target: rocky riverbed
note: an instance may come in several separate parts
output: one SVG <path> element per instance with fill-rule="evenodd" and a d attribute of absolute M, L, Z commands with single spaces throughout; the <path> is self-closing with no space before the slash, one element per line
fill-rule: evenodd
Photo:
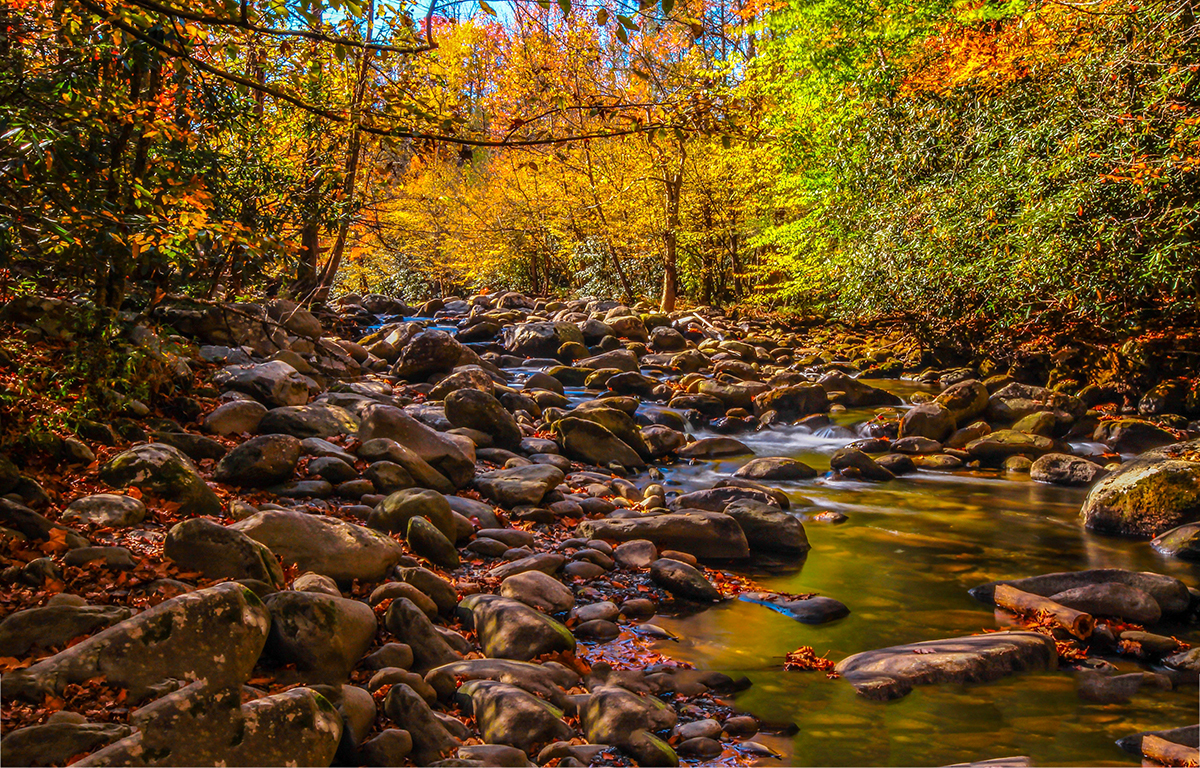
<path fill-rule="evenodd" d="M 103 422 L 81 420 L 0 461 L 4 593 L 0 625 L 4 764 L 596 765 L 949 763 L 1020 755 L 1055 763 L 1187 762 L 1196 751 L 1197 692 L 1200 525 L 1200 394 L 1185 377 L 1151 381 L 1143 390 L 984 362 L 966 368 L 939 368 L 905 331 L 796 331 L 701 310 L 666 315 L 605 300 L 551 301 L 504 293 L 409 306 L 383 296 L 347 296 L 316 314 L 279 299 L 261 306 L 168 303 L 126 318 L 119 344 L 152 363 L 162 381 L 143 399 L 113 393 L 121 413 Z M 9 303 L 0 318 L 29 345 L 72 344 L 72 303 L 28 296 Z M 1071 721 L 1057 736 L 1027 723 L 1048 717 Z"/>

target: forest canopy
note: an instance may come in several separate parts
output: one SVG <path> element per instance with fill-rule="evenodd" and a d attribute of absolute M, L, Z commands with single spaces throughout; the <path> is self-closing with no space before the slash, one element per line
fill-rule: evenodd
<path fill-rule="evenodd" d="M 723 305 L 738 304 L 851 318 L 902 315 L 930 320 L 1004 325 L 1045 317 L 1109 324 L 1194 317 L 1200 293 L 1196 238 L 1200 183 L 1200 37 L 1195 0 L 986 1 L 781 0 L 537 1 L 410 4 L 383 0 L 7 0 L 0 15 L 0 257 L 7 286 L 56 284 L 112 308 L 168 292 L 220 299 L 279 293 L 314 302 L 345 292 L 384 292 L 406 299 L 508 288 L 546 295 L 599 294 Z"/>

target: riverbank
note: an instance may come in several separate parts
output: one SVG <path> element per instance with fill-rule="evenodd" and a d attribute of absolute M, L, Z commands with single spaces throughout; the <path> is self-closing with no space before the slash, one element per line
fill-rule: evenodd
<path fill-rule="evenodd" d="M 771 760 L 774 752 L 793 764 L 935 763 L 1033 753 L 1037 762 L 1121 762 L 1111 736 L 1195 721 L 1196 574 L 1197 465 L 1189 443 L 1197 402 L 1167 340 L 1151 355 L 1135 343 L 1107 379 L 1054 346 L 947 369 L 905 329 L 797 330 L 700 311 L 664 316 L 611 302 L 550 302 L 506 294 L 408 307 L 382 296 L 350 297 L 317 316 L 279 300 L 266 306 L 163 303 L 113 337 L 159 376 L 143 400 L 114 393 L 123 415 L 43 435 L 6 467 L 5 542 L 5 760 L 117 764 L 152 742 L 167 762 L 429 763 L 449 755 L 486 764 Z M 1040 595 L 1095 614 L 1097 631 L 1082 639 L 972 600 L 968 588 L 1056 571 L 1083 571 L 1071 588 Z M 34 351 L 70 347 L 71 306 L 25 299 L 4 309 L 14 335 Z M 1076 726 L 1039 742 L 1017 724 L 1055 707 L 1075 713 Z M 820 672 L 785 672 L 783 655 L 802 645 L 839 663 L 836 680 Z M 960 637 L 978 663 L 964 674 L 947 647 L 893 648 Z M 185 724 L 169 712 L 202 701 L 221 716 Z M 220 730 L 235 722 L 267 724 L 236 745 Z M 133 648 L 157 660 L 134 669 L 119 658 Z M 1153 582 L 1090 568 L 1157 571 Z M 53 728 L 60 753 L 27 752 L 50 734 Z M 944 748 L 920 750 L 920 740 L 945 732 Z M 917 747 L 886 747 L 908 731 Z M 10 353 L 5 368 L 19 376 L 23 359 Z M 1011 623 L 1035 632 L 986 634 Z"/>

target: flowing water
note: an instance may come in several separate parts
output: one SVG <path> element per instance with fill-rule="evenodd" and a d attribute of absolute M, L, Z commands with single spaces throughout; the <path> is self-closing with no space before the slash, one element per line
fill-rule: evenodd
<path fill-rule="evenodd" d="M 968 589 L 988 581 L 1061 571 L 1112 567 L 1169 574 L 1200 587 L 1200 565 L 1158 556 L 1146 542 L 1096 535 L 1083 529 L 1077 517 L 1087 490 L 1033 483 L 1028 476 L 988 471 L 921 471 L 883 484 L 831 480 L 824 475 L 806 481 L 769 483 L 789 494 L 794 512 L 806 519 L 821 511 L 837 511 L 849 516 L 841 525 L 808 520 L 805 526 L 812 548 L 803 563 L 785 568 L 751 566 L 749 574 L 767 590 L 791 593 L 814 592 L 841 600 L 852 609 L 848 618 L 813 627 L 754 603 L 733 600 L 691 616 L 657 616 L 653 622 L 677 634 L 679 641 L 658 641 L 655 651 L 700 667 L 748 677 L 754 684 L 731 699 L 732 705 L 775 725 L 795 724 L 795 736 L 761 734 L 755 739 L 782 753 L 782 764 L 821 766 L 886 765 L 939 765 L 1018 755 L 1029 756 L 1036 765 L 1138 765 L 1141 758 L 1121 751 L 1113 741 L 1134 732 L 1195 724 L 1200 718 L 1197 687 L 1188 685 L 1169 692 L 1143 686 L 1128 704 L 1103 704 L 1080 700 L 1070 672 L 1027 673 L 984 684 L 919 686 L 899 701 L 875 702 L 857 695 L 849 683 L 814 672 L 784 672 L 784 654 L 806 644 L 836 662 L 854 653 L 894 645 L 976 633 L 1004 626 L 1004 618 L 969 596 Z M 760 456 L 789 456 L 827 472 L 831 453 L 855 439 L 848 428 L 875 415 L 869 408 L 837 414 L 834 426 L 814 434 L 795 427 L 734 435 Z M 663 466 L 668 493 L 708 488 L 754 457 Z M 925 387 L 910 381 L 871 381 L 907 399 Z M 1162 625 L 1155 628 L 1197 645 L 1200 630 Z M 595 396 L 595 392 L 567 389 L 573 404 Z M 1140 669 L 1133 661 L 1115 661 L 1124 673 Z M 517 369 L 517 382 L 535 369 Z"/>

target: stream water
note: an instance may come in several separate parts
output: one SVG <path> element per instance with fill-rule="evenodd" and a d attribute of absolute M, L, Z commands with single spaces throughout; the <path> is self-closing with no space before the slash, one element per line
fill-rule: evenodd
<path fill-rule="evenodd" d="M 987 581 L 1060 571 L 1112 567 L 1170 574 L 1193 586 L 1200 585 L 1200 566 L 1159 556 L 1146 542 L 1101 536 L 1084 530 L 1076 519 L 1087 490 L 1038 484 L 1021 474 L 921 471 L 881 484 L 816 479 L 772 484 L 788 494 L 800 516 L 833 509 L 849 516 L 841 525 L 809 521 L 805 526 L 812 548 L 804 562 L 781 571 L 753 569 L 750 574 L 768 590 L 793 593 L 815 592 L 842 600 L 852 611 L 848 617 L 826 625 L 808 626 L 760 605 L 734 600 L 692 616 L 656 617 L 653 622 L 677 634 L 679 641 L 658 641 L 659 653 L 706 668 L 749 677 L 754 685 L 732 699 L 735 706 L 770 723 L 795 723 L 795 736 L 760 735 L 757 739 L 782 753 L 784 764 L 820 766 L 865 765 L 940 765 L 1016 755 L 1028 755 L 1036 765 L 1137 765 L 1141 760 L 1120 750 L 1113 741 L 1136 731 L 1184 726 L 1200 720 L 1196 687 L 1166 691 L 1144 688 L 1127 704 L 1105 705 L 1080 700 L 1072 673 L 1060 672 L 1018 675 L 988 684 L 923 686 L 896 702 L 880 703 L 858 696 L 850 684 L 815 672 L 784 672 L 784 654 L 806 644 L 835 661 L 858 652 L 893 645 L 976 633 L 1001 626 L 1003 619 L 968 595 L 967 589 Z M 761 456 L 787 456 L 828 471 L 830 454 L 855 438 L 814 434 L 793 428 L 734 435 Z M 663 467 L 667 492 L 705 489 L 754 457 Z M 908 381 L 871 381 L 906 398 L 922 387 Z M 834 420 L 844 428 L 871 418 L 871 410 L 849 411 Z M 1193 644 L 1200 642 L 1200 631 L 1166 627 L 1167 632 Z M 581 390 L 567 391 L 573 402 L 596 396 Z M 1122 671 L 1137 671 L 1136 663 L 1119 661 Z"/>

